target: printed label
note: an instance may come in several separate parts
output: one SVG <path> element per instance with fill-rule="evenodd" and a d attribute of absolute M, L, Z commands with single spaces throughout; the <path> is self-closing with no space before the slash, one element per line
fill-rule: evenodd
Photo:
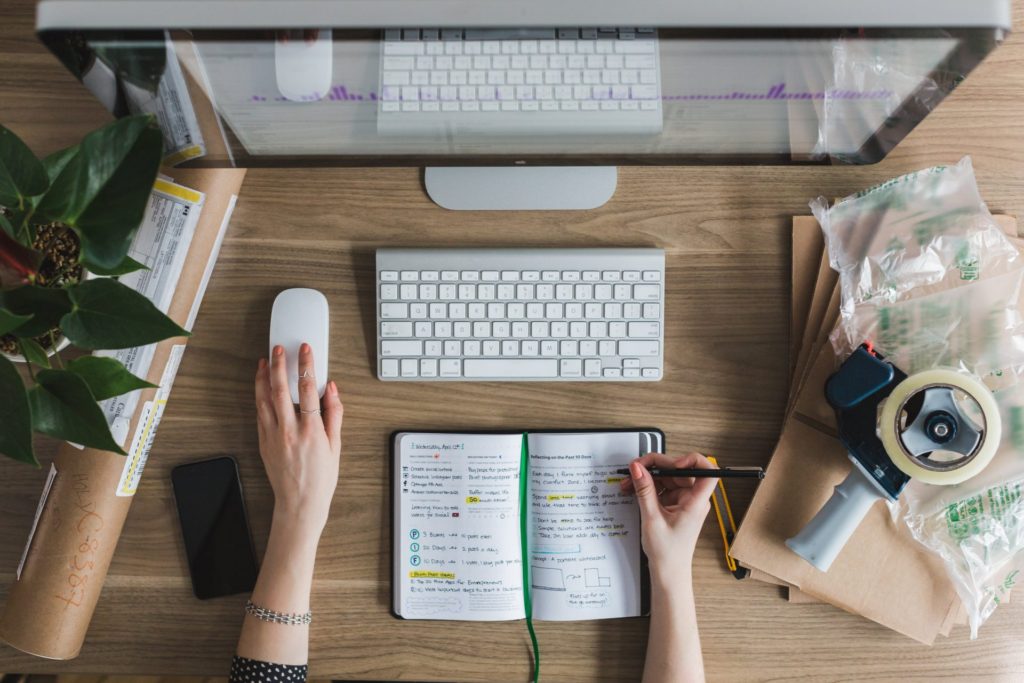
<path fill-rule="evenodd" d="M 172 349 L 154 400 L 146 402 L 143 407 L 139 422 L 130 446 L 115 495 L 123 497 L 133 496 L 136 492 L 172 386 L 186 345 L 175 345 Z"/>

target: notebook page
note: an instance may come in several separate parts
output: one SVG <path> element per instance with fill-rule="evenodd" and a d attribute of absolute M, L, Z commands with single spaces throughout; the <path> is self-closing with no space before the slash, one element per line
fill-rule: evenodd
<path fill-rule="evenodd" d="M 395 521 L 395 612 L 408 619 L 492 621 L 524 618 L 519 520 L 519 473 L 523 435 L 425 434 L 405 433 L 398 436 L 394 479 Z"/>
<path fill-rule="evenodd" d="M 614 471 L 625 466 L 639 454 L 641 439 L 637 432 L 530 434 L 528 441 L 529 446 L 531 538 L 530 551 L 533 616 L 539 620 L 579 620 L 636 616 L 641 614 L 641 558 L 639 509 L 631 496 L 621 494 L 618 482 L 623 478 Z"/>

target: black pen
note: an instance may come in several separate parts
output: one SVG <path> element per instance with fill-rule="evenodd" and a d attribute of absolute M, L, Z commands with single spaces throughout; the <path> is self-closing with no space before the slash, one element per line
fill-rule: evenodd
<path fill-rule="evenodd" d="M 765 475 L 763 468 L 759 467 L 736 467 L 738 468 L 708 469 L 687 468 L 683 469 L 661 468 L 648 468 L 648 472 L 654 477 L 686 477 L 709 478 L 752 478 L 763 479 Z M 631 471 L 627 468 L 615 470 L 618 474 L 629 475 Z"/>

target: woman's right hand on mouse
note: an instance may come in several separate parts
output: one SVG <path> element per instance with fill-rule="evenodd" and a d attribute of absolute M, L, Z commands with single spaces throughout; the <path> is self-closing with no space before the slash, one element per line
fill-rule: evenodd
<path fill-rule="evenodd" d="M 296 533 L 319 535 L 325 526 L 339 474 L 343 409 L 335 381 L 328 382 L 322 400 L 318 397 L 312 348 L 304 342 L 299 349 L 298 369 L 299 409 L 292 403 L 287 376 L 285 350 L 280 346 L 274 347 L 270 363 L 263 359 L 259 361 L 255 387 L 260 453 L 275 497 L 274 522 L 283 524 Z"/>

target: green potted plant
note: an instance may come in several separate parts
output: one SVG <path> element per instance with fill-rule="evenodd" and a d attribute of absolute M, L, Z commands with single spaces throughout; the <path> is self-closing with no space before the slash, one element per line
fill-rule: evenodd
<path fill-rule="evenodd" d="M 39 160 L 16 135 L 0 124 L 0 352 L 0 454 L 39 466 L 33 448 L 33 431 L 85 446 L 124 454 L 111 435 L 99 401 L 152 385 L 133 375 L 114 358 L 80 354 L 66 361 L 60 352 L 68 345 L 87 351 L 136 347 L 188 334 L 139 293 L 119 282 L 116 277 L 144 267 L 126 255 L 142 220 L 162 157 L 162 137 L 151 116 L 124 117 L 85 136 L 80 143 Z"/>

